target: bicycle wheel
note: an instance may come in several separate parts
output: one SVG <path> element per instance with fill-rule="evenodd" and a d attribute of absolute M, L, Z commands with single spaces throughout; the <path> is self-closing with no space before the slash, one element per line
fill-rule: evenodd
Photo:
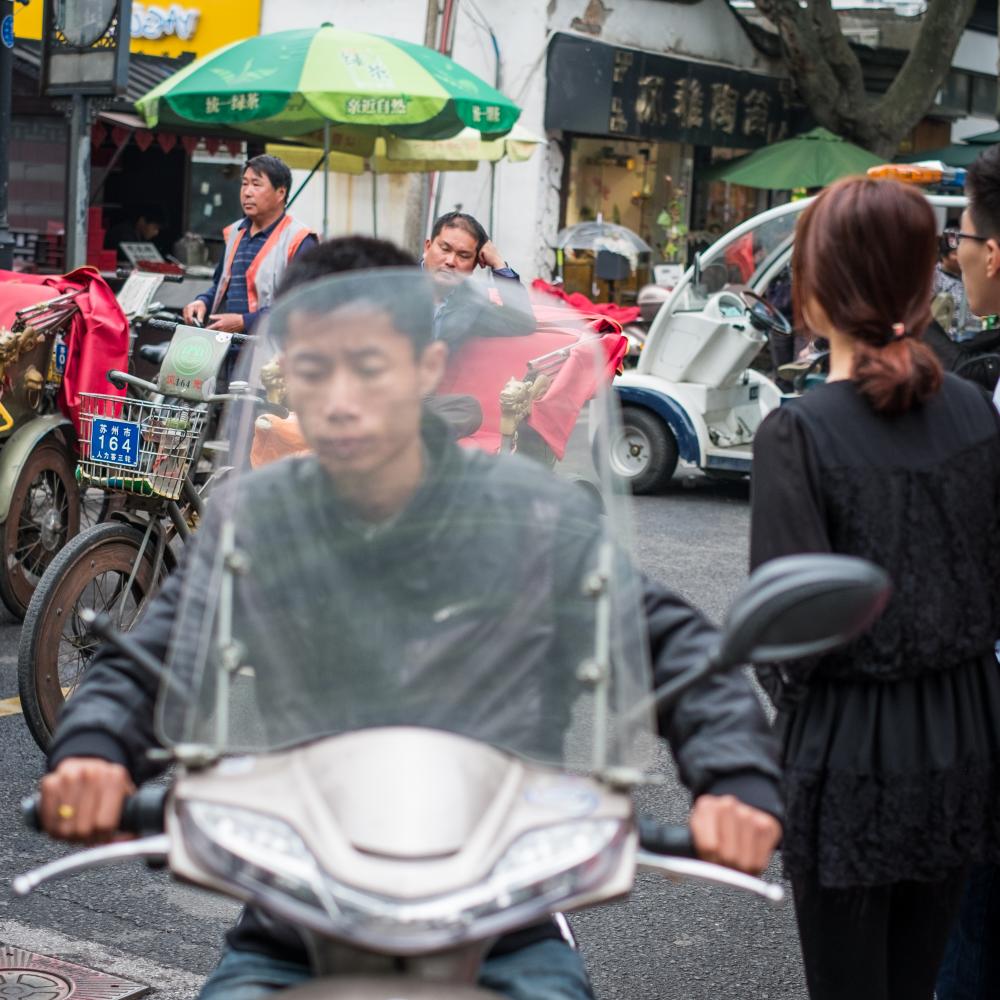
<path fill-rule="evenodd" d="M 9 611 L 18 618 L 23 618 L 35 588 L 53 557 L 79 530 L 81 505 L 74 473 L 74 462 L 67 448 L 56 440 L 47 437 L 33 450 L 22 468 L 12 492 L 9 512 L 2 529 L 4 558 L 0 563 L 0 598 Z"/>
<path fill-rule="evenodd" d="M 42 749 L 47 751 L 62 704 L 76 690 L 100 641 L 79 617 L 84 608 L 108 613 L 124 632 L 133 625 L 151 594 L 166 575 L 168 567 L 163 564 L 158 580 L 154 580 L 154 541 L 148 543 L 130 588 L 128 582 L 139 553 L 145 533 L 131 525 L 114 521 L 100 524 L 76 536 L 56 556 L 42 578 L 29 605 L 21 634 L 18 657 L 18 682 L 22 711 L 31 734 Z"/>

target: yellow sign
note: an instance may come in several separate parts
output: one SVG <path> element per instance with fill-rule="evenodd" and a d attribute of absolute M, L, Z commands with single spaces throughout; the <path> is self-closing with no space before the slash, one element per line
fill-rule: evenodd
<path fill-rule="evenodd" d="M 261 0 L 182 0 L 178 2 L 149 2 L 132 0 L 130 51 L 160 56 L 176 56 L 184 52 L 193 52 L 199 56 L 207 54 L 227 44 L 259 33 Z M 27 5 L 15 4 L 14 21 L 16 38 L 41 39 L 43 0 L 30 0 Z"/>

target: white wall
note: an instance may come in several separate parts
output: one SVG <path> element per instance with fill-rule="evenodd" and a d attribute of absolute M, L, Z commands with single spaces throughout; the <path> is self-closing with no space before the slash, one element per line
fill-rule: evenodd
<path fill-rule="evenodd" d="M 691 5 L 676 5 L 654 0 L 552 0 L 549 27 L 554 31 L 571 31 L 573 20 L 582 16 L 587 9 L 603 8 L 606 14 L 600 35 L 594 36 L 596 40 L 612 44 L 721 63 L 748 70 L 767 71 L 769 61 L 752 47 L 726 0 L 703 0 Z"/>
<path fill-rule="evenodd" d="M 603 21 L 597 41 L 725 63 L 738 68 L 767 71 L 766 61 L 754 50 L 724 0 L 707 0 L 684 6 L 646 0 L 505 0 L 501 3 L 459 1 L 452 58 L 492 84 L 496 61 L 485 22 L 491 27 L 499 42 L 502 64 L 502 90 L 522 108 L 521 125 L 544 137 L 545 57 L 550 31 L 571 30 L 575 18 L 584 18 L 596 11 Z M 546 271 L 557 224 L 562 153 L 554 140 L 525 163 L 500 163 L 496 169 L 496 210 L 493 238 L 508 262 L 528 279 Z M 262 0 L 262 33 L 332 22 L 335 26 L 384 34 L 422 44 L 425 30 L 426 0 Z M 371 231 L 371 178 L 331 175 L 329 203 L 330 235 Z M 440 212 L 460 207 L 489 225 L 490 169 L 484 164 L 477 171 L 440 174 Z M 378 184 L 379 235 L 401 242 L 409 182 L 399 177 L 380 177 Z M 321 178 L 316 175 L 297 202 L 292 212 L 318 229 L 323 215 Z M 296 183 L 306 175 L 296 170 Z"/>

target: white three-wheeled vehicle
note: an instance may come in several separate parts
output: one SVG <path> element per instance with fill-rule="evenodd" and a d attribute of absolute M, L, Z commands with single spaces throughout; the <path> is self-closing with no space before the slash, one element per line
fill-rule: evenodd
<path fill-rule="evenodd" d="M 803 199 L 764 212 L 731 230 L 697 258 L 657 313 L 636 366 L 614 380 L 622 406 L 622 425 L 606 437 L 593 430 L 595 447 L 609 447 L 612 470 L 629 481 L 635 494 L 657 493 L 667 486 L 678 466 L 727 478 L 751 473 L 753 437 L 765 416 L 782 402 L 783 394 L 773 380 L 750 366 L 774 332 L 791 333 L 786 317 L 763 298 L 777 277 L 786 276 L 791 256 L 795 221 L 811 199 Z M 962 196 L 928 195 L 943 229 L 947 214 L 956 215 L 966 203 Z"/>

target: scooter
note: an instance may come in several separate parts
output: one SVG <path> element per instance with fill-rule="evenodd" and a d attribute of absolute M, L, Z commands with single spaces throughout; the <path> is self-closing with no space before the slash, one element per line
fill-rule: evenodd
<path fill-rule="evenodd" d="M 595 755 L 589 774 L 543 764 L 466 734 L 413 725 L 363 727 L 288 748 L 234 755 L 220 746 L 174 745 L 178 771 L 170 787 L 144 787 L 126 803 L 120 828 L 139 838 L 82 851 L 16 877 L 12 887 L 19 897 L 57 878 L 137 858 L 169 867 L 175 878 L 254 905 L 297 927 L 307 943 L 316 979 L 285 992 L 286 1000 L 332 997 L 472 1000 L 496 995 L 474 987 L 481 959 L 497 937 L 552 915 L 624 898 L 640 870 L 658 872 L 672 881 L 701 880 L 746 891 L 778 903 L 783 887 L 695 859 L 689 829 L 635 816 L 631 792 L 644 778 L 611 765 L 613 724 L 608 697 L 611 670 L 601 668 L 600 651 L 588 665 Z M 676 701 L 683 692 L 712 674 L 750 662 L 796 659 L 828 650 L 867 629 L 889 598 L 886 573 L 863 560 L 833 555 L 802 555 L 775 560 L 755 570 L 737 597 L 712 654 L 628 710 L 636 718 Z M 96 618 L 90 626 L 170 687 L 177 679 L 130 638 L 116 633 L 106 619 Z M 589 584 L 598 622 L 607 621 L 611 595 L 596 577 Z M 37 827 L 38 801 L 26 801 L 25 817 Z M 218 676 L 214 691 L 221 692 L 238 678 Z M 596 645 L 608 648 L 599 624 Z"/>

